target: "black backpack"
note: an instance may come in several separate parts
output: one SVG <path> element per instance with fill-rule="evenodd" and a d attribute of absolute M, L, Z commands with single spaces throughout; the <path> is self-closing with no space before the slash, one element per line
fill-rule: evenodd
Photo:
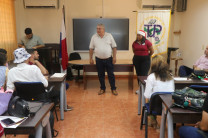
<path fill-rule="evenodd" d="M 66 80 L 70 80 L 70 81 L 74 79 L 74 76 L 73 76 L 71 67 L 69 67 L 71 66 L 67 67 L 67 73 Z"/>

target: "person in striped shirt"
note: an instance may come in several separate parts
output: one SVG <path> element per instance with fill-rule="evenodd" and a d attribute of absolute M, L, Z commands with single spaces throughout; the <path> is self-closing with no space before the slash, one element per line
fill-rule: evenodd
<path fill-rule="evenodd" d="M 5 53 L 1 52 L 0 53 L 0 77 L 1 75 L 0 80 L 0 91 L 4 91 L 6 87 L 6 81 L 8 70 L 7 65 L 6 67 L 7 61 L 7 57 Z"/>

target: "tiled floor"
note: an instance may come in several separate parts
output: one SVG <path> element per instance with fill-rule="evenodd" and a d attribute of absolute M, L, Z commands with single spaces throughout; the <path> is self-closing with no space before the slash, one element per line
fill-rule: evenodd
<path fill-rule="evenodd" d="M 65 117 L 64 121 L 55 121 L 55 129 L 59 131 L 58 138 L 144 138 L 144 130 L 140 131 L 140 116 L 137 115 L 138 109 L 138 95 L 134 93 L 138 88 L 137 81 L 135 78 L 134 83 L 134 91 L 128 89 L 128 78 L 116 78 L 116 82 L 118 94 L 118 96 L 112 95 L 108 82 L 106 79 L 107 92 L 103 95 L 98 95 L 97 93 L 99 90 L 99 83 L 97 79 L 92 78 L 88 80 L 87 90 L 83 90 L 83 82 L 77 83 L 73 81 L 70 81 L 70 87 L 67 91 L 67 99 L 68 105 L 73 106 L 75 110 L 69 111 L 64 113 Z M 150 127 L 148 128 L 149 132 L 148 133 L 150 138 L 159 138 L 159 133 L 154 129 Z M 174 137 L 178 137 L 176 133 Z M 26 137 L 24 136 L 17 136 L 20 137 Z M 14 137 L 12 136 L 6 136 L 9 137 Z"/>

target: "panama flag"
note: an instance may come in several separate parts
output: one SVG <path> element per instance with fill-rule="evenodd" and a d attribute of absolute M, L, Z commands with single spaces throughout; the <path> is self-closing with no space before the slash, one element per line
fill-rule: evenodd
<path fill-rule="evenodd" d="M 65 20 L 65 10 L 63 5 L 63 10 L 61 11 L 63 11 L 62 15 L 63 13 L 62 20 L 61 28 L 60 39 L 60 58 L 62 58 L 62 69 L 65 70 L 67 69 L 68 63 L 68 55 L 67 50 L 66 35 Z"/>

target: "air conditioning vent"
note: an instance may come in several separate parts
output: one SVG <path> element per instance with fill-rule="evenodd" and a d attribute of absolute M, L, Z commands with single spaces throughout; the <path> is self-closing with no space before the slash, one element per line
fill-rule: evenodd
<path fill-rule="evenodd" d="M 177 12 L 182 12 L 186 11 L 187 5 L 187 0 L 177 0 Z"/>
<path fill-rule="evenodd" d="M 59 0 L 24 0 L 24 4 L 25 8 L 58 8 L 59 2 Z"/>
<path fill-rule="evenodd" d="M 142 8 L 155 9 L 155 8 L 162 9 L 171 9 L 172 4 L 172 0 L 142 0 Z"/>

